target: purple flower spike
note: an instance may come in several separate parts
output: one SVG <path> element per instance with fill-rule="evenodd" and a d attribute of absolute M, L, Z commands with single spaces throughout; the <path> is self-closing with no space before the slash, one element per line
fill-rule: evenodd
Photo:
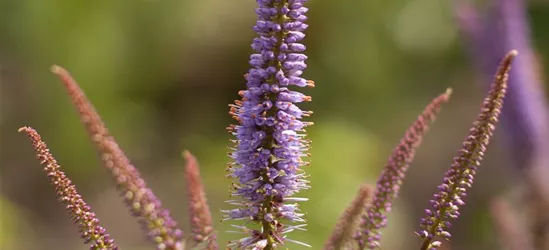
<path fill-rule="evenodd" d="M 114 242 L 107 231 L 99 224 L 99 220 L 91 210 L 90 206 L 85 202 L 77 191 L 75 186 L 60 168 L 61 168 L 36 130 L 29 127 L 24 127 L 18 130 L 26 133 L 32 142 L 38 158 L 43 166 L 46 173 L 50 180 L 51 184 L 55 186 L 56 193 L 59 201 L 65 205 L 67 210 L 70 212 L 70 216 L 74 223 L 78 225 L 80 233 L 86 244 L 93 242 L 89 250 L 117 250 L 118 246 Z"/>
<path fill-rule="evenodd" d="M 524 170 L 533 169 L 539 173 L 541 187 L 549 190 L 544 184 L 548 173 L 544 173 L 542 168 L 549 159 L 546 153 L 549 149 L 549 144 L 543 139 L 549 137 L 549 126 L 547 126 L 547 101 L 544 95 L 545 91 L 540 75 L 539 63 L 536 58 L 535 49 L 532 45 L 527 13 L 527 3 L 522 0 L 499 0 L 493 1 L 487 11 L 476 10 L 469 1 L 454 1 L 456 15 L 459 27 L 464 36 L 469 53 L 479 72 L 484 77 L 491 77 L 492 71 L 499 61 L 501 54 L 513 49 L 521 50 L 521 56 L 517 59 L 510 73 L 511 77 L 509 81 L 509 94 L 507 98 L 507 104 L 503 110 L 501 127 L 505 131 L 506 143 L 512 153 L 513 165 L 519 169 Z M 483 81 L 488 88 L 489 82 Z M 485 16 L 489 18 L 480 18 Z"/>
<path fill-rule="evenodd" d="M 305 128 L 313 123 L 301 121 L 301 117 L 308 117 L 313 112 L 301 110 L 295 103 L 310 101 L 311 97 L 289 89 L 295 87 L 313 87 L 314 83 L 301 77 L 306 66 L 305 61 L 307 57 L 302 53 L 306 48 L 301 42 L 304 38 L 304 34 L 307 8 L 303 6 L 306 0 L 258 0 L 256 12 L 259 18 L 253 29 L 259 36 L 253 40 L 252 47 L 256 53 L 251 55 L 249 63 L 252 67 L 246 75 L 247 89 L 239 92 L 243 99 L 231 105 L 230 113 L 239 123 L 228 128 L 231 133 L 236 136 L 234 152 L 230 156 L 234 161 L 228 168 L 229 176 L 236 180 L 231 196 L 240 196 L 241 200 L 228 202 L 241 208 L 224 211 L 224 219 L 243 220 L 252 221 L 260 225 L 260 229 L 242 229 L 249 235 L 243 239 L 234 242 L 229 246 L 241 249 L 271 249 L 294 240 L 287 239 L 285 234 L 294 230 L 302 230 L 305 222 L 296 204 L 288 202 L 302 201 L 306 199 L 292 197 L 300 190 L 310 188 L 301 167 L 308 164 L 301 159 L 309 148 L 309 142 L 303 139 Z M 283 220 L 295 224 L 291 225 L 283 224 Z"/>
<path fill-rule="evenodd" d="M 397 147 L 394 150 L 378 180 L 373 200 L 367 207 L 364 215 L 355 236 L 360 249 L 374 249 L 378 248 L 381 237 L 381 229 L 387 226 L 387 214 L 391 209 L 393 201 L 397 196 L 409 167 L 415 155 L 415 151 L 421 143 L 424 135 L 428 130 L 430 125 L 435 119 L 441 108 L 441 106 L 449 100 L 452 90 L 448 88 L 446 92 L 433 99 L 407 131 Z"/>
<path fill-rule="evenodd" d="M 510 70 L 512 61 L 518 52 L 514 50 L 507 54 L 501 63 L 489 92 L 482 105 L 480 113 L 469 132 L 469 134 L 464 141 L 461 148 L 458 152 L 458 156 L 454 158 L 454 162 L 446 173 L 442 184 L 438 187 L 439 192 L 435 194 L 430 202 L 431 208 L 425 210 L 426 216 L 421 220 L 420 224 L 421 230 L 417 233 L 423 240 L 420 250 L 437 249 L 442 243 L 433 239 L 437 236 L 448 240 L 451 236 L 448 230 L 451 226 L 450 221 L 458 218 L 460 214 L 458 209 L 465 204 L 464 200 L 468 188 L 472 186 L 475 175 L 480 165 L 487 147 L 494 132 L 495 127 L 502 109 L 507 87 L 508 74 Z"/>
<path fill-rule="evenodd" d="M 508 96 L 506 98 L 506 104 L 502 112 L 501 123 L 503 143 L 509 153 L 509 165 L 516 168 L 521 174 L 518 178 L 522 178 L 525 185 L 522 195 L 528 209 L 528 216 L 532 217 L 522 230 L 531 232 L 534 241 L 537 248 L 546 248 L 549 244 L 549 216 L 546 212 L 549 208 L 549 167 L 549 141 L 549 127 L 548 122 L 549 104 L 545 95 L 546 91 L 542 77 L 540 61 L 536 54 L 536 48 L 532 41 L 528 12 L 528 1 L 522 0 L 492 0 L 486 10 L 477 10 L 467 1 L 455 0 L 455 5 L 461 9 L 468 9 L 469 16 L 458 15 L 459 27 L 464 35 L 470 57 L 483 77 L 488 76 L 497 63 L 499 55 L 513 48 L 521 51 L 521 56 L 517 58 L 510 73 Z M 486 86 L 487 81 L 482 81 Z"/>
<path fill-rule="evenodd" d="M 183 243 L 183 232 L 178 228 L 176 223 L 170 215 L 169 211 L 163 208 L 160 201 L 155 195 L 151 189 L 147 187 L 145 180 L 141 178 L 139 171 L 133 166 L 115 140 L 109 133 L 101 118 L 76 82 L 65 69 L 58 66 L 53 66 L 51 70 L 54 74 L 58 75 L 72 100 L 87 130 L 87 131 L 100 155 L 105 167 L 110 170 L 116 182 L 118 187 L 122 192 L 125 202 L 134 216 L 138 217 L 143 227 L 148 233 L 149 238 L 155 243 L 158 250 L 181 250 L 184 248 Z"/>

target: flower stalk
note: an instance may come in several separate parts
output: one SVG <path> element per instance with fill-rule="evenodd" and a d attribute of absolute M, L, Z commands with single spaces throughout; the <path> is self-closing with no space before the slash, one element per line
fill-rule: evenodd
<path fill-rule="evenodd" d="M 145 229 L 148 233 L 149 237 L 156 245 L 158 250 L 182 250 L 184 246 L 182 241 L 183 237 L 183 232 L 177 228 L 176 222 L 170 215 L 168 210 L 162 208 L 160 200 L 156 197 L 151 189 L 147 187 L 145 180 L 142 179 L 139 172 L 130 162 L 115 140 L 109 133 L 101 118 L 76 82 L 66 70 L 58 66 L 54 66 L 50 69 L 54 74 L 58 75 L 72 100 L 89 135 L 93 143 L 101 157 L 103 164 L 112 174 L 118 187 L 121 191 L 125 201 L 132 214 L 137 217 Z"/>
<path fill-rule="evenodd" d="M 118 247 L 105 228 L 100 225 L 99 220 L 91 210 L 91 207 L 85 202 L 77 191 L 75 186 L 72 182 L 61 169 L 53 155 L 50 152 L 45 142 L 44 143 L 37 131 L 29 127 L 21 127 L 18 132 L 26 132 L 35 149 L 37 157 L 43 167 L 44 171 L 50 179 L 50 183 L 54 186 L 59 202 L 65 205 L 70 214 L 70 217 L 74 223 L 78 225 L 81 237 L 85 240 L 85 244 L 92 243 L 89 250 L 117 250 Z"/>
<path fill-rule="evenodd" d="M 357 220 L 362 213 L 364 209 L 364 207 L 370 204 L 373 196 L 374 189 L 371 185 L 363 184 L 360 188 L 356 196 L 350 204 L 345 210 L 338 220 L 329 240 L 325 244 L 324 250 L 334 250 L 345 249 L 348 247 L 350 247 L 354 231 L 357 225 Z"/>
<path fill-rule="evenodd" d="M 503 106 L 503 100 L 506 95 L 508 75 L 513 60 L 518 53 L 516 50 L 511 50 L 503 59 L 495 76 L 495 80 L 492 84 L 489 92 L 483 102 L 480 113 L 475 121 L 462 145 L 450 168 L 446 173 L 442 184 L 438 187 L 439 192 L 435 194 L 430 202 L 432 207 L 425 210 L 426 215 L 421 220 L 420 225 L 421 229 L 417 234 L 423 240 L 420 250 L 437 249 L 443 243 L 434 240 L 436 236 L 442 237 L 447 240 L 452 236 L 447 230 L 452 226 L 450 221 L 456 219 L 460 216 L 459 208 L 465 205 L 464 199 L 468 188 L 472 186 L 475 175 L 483 159 L 484 154 L 492 136 Z"/>
<path fill-rule="evenodd" d="M 366 213 L 362 216 L 360 224 L 355 236 L 360 249 L 374 249 L 379 247 L 381 236 L 381 229 L 386 227 L 388 221 L 387 214 L 392 208 L 393 201 L 398 195 L 400 189 L 410 165 L 414 158 L 416 150 L 419 146 L 430 125 L 435 119 L 443 104 L 449 101 L 452 90 L 448 88 L 446 92 L 433 99 L 407 131 L 397 147 L 393 151 L 377 182 L 376 189 L 374 194 L 373 201 L 366 206 Z"/>
<path fill-rule="evenodd" d="M 212 224 L 212 220 L 204 189 L 200 175 L 200 171 L 197 159 L 188 151 L 184 151 L 182 156 L 186 159 L 185 177 L 187 188 L 187 195 L 191 225 L 191 229 L 193 234 L 193 239 L 196 245 L 205 243 L 207 250 L 215 250 L 219 248 L 216 242 L 216 235 Z"/>

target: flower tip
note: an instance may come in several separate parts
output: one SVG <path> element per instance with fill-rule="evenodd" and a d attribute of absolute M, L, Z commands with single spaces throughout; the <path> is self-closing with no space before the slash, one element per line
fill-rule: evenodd
<path fill-rule="evenodd" d="M 188 150 L 183 150 L 182 155 L 186 163 L 185 166 L 185 172 L 188 174 L 200 175 L 199 173 L 198 166 L 198 162 L 195 156 Z"/>
<path fill-rule="evenodd" d="M 194 155 L 188 150 L 183 150 L 182 155 L 182 156 L 185 160 L 187 163 L 187 170 L 190 167 L 195 168 L 193 167 L 197 165 L 197 161 Z"/>
<path fill-rule="evenodd" d="M 78 85 L 72 77 L 70 73 L 64 68 L 60 66 L 56 65 L 52 65 L 50 68 L 50 71 L 61 79 L 62 82 L 69 91 L 69 95 L 73 98 L 77 97 L 73 97 L 74 93 L 82 92 L 82 90 L 80 90 Z M 75 105 L 83 105 L 81 104 L 76 104 L 75 102 Z"/>
<path fill-rule="evenodd" d="M 445 96 L 448 100 L 453 92 L 453 89 L 451 88 L 447 88 L 444 95 L 445 95 Z"/>
<path fill-rule="evenodd" d="M 518 51 L 513 49 L 507 53 L 502 61 L 502 65 L 506 65 L 510 65 L 515 57 L 518 55 Z M 505 68 L 507 66 L 503 67 Z"/>
<path fill-rule="evenodd" d="M 53 64 L 50 68 L 50 71 L 55 74 L 59 74 L 65 70 L 60 66 L 54 64 L 54 66 Z"/>
<path fill-rule="evenodd" d="M 21 132 L 29 132 L 27 131 L 31 130 L 31 128 L 26 126 L 19 128 L 18 130 L 19 134 Z"/>
<path fill-rule="evenodd" d="M 182 156 L 187 160 L 191 157 L 193 156 L 190 152 L 189 150 L 183 150 L 182 152 Z"/>

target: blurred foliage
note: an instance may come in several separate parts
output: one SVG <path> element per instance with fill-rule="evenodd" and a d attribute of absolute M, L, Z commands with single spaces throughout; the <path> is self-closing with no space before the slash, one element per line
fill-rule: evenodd
<path fill-rule="evenodd" d="M 63 89 L 48 69 L 54 63 L 70 70 L 100 112 L 111 131 L 164 203 L 184 227 L 188 228 L 184 194 L 182 149 L 189 149 L 199 158 L 214 217 L 220 218 L 219 210 L 229 208 L 224 202 L 230 181 L 225 178 L 227 135 L 223 129 L 231 122 L 227 106 L 244 86 L 243 74 L 247 71 L 254 23 L 254 0 L 208 0 L 74 1 L 0 0 L 0 168 L 1 222 L 0 243 L 1 249 L 85 249 L 61 205 L 57 204 L 53 192 L 34 158 L 26 139 L 15 132 L 22 125 L 34 126 L 41 133 L 60 162 L 123 249 L 152 249 L 134 219 L 129 216 L 116 194 L 108 173 L 102 169 L 94 151 Z M 385 233 L 383 249 L 409 249 L 410 244 L 419 244 L 413 233 L 423 210 L 457 149 L 480 105 L 482 88 L 469 65 L 455 26 L 448 1 L 424 0 L 395 1 L 313 0 L 307 5 L 311 8 L 307 41 L 309 59 L 305 77 L 315 80 L 317 87 L 305 92 L 313 96 L 313 103 L 302 105 L 315 111 L 311 120 L 317 124 L 310 129 L 313 148 L 312 166 L 308 167 L 313 188 L 301 195 L 311 198 L 303 207 L 309 221 L 309 231 L 291 234 L 293 238 L 307 242 L 317 249 L 323 244 L 337 217 L 364 181 L 373 183 L 385 160 L 408 126 L 431 99 L 449 87 L 454 87 L 453 101 L 444 110 L 419 152 Z M 505 165 L 505 153 L 498 149 L 496 140 L 461 218 L 455 227 L 454 249 L 497 249 L 485 207 L 486 199 L 509 188 L 514 182 Z M 537 0 L 530 7 L 535 39 L 542 62 L 548 58 L 549 48 L 541 46 L 549 42 L 549 5 Z M 216 220 L 220 244 L 240 236 L 225 233 L 231 223 Z M 17 231 L 17 226 L 31 223 L 34 233 Z M 290 244 L 289 249 L 303 249 Z"/>
<path fill-rule="evenodd" d="M 0 197 L 0 249 L 12 249 L 17 248 L 18 243 L 16 240 L 18 237 L 17 233 L 21 232 L 17 220 L 22 216 L 18 213 L 17 208 L 13 206 L 10 202 Z"/>

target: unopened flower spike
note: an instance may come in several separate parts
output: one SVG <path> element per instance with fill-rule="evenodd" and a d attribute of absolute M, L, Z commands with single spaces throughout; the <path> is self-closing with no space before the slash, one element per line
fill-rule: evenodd
<path fill-rule="evenodd" d="M 37 157 L 50 180 L 51 184 L 55 187 L 56 194 L 59 201 L 65 205 L 70 214 L 70 218 L 78 225 L 81 237 L 84 239 L 86 244 L 91 243 L 90 250 L 116 250 L 118 247 L 105 229 L 99 224 L 99 220 L 91 210 L 90 206 L 85 202 L 77 191 L 75 186 L 72 182 L 61 169 L 56 160 L 50 152 L 45 142 L 43 142 L 40 135 L 33 128 L 27 127 L 19 128 L 19 132 L 25 132 L 31 140 L 36 152 Z"/>
<path fill-rule="evenodd" d="M 58 66 L 52 66 L 51 71 L 60 77 L 62 82 L 73 102 L 87 131 L 100 155 L 105 167 L 111 171 L 128 207 L 133 215 L 138 217 L 151 239 L 156 244 L 157 249 L 176 250 L 184 249 L 182 241 L 183 235 L 182 231 L 178 229 L 176 223 L 170 215 L 168 210 L 162 208 L 159 200 L 141 177 L 139 171 L 133 166 L 110 134 L 96 111 L 76 82 L 65 69 Z"/>
<path fill-rule="evenodd" d="M 232 242 L 229 247 L 240 249 L 263 249 L 270 250 L 289 242 L 304 244 L 287 238 L 286 234 L 292 231 L 304 229 L 305 221 L 296 202 L 307 199 L 294 197 L 300 190 L 310 188 L 301 167 L 309 163 L 302 161 L 309 147 L 309 142 L 304 139 L 304 128 L 313 123 L 301 121 L 303 117 L 309 116 L 312 112 L 301 110 L 295 103 L 310 101 L 311 97 L 290 89 L 297 87 L 313 87 L 314 83 L 301 77 L 306 65 L 305 46 L 301 43 L 305 36 L 304 32 L 307 27 L 305 14 L 308 10 L 304 5 L 305 0 L 257 0 L 256 14 L 258 18 L 254 30 L 258 36 L 253 40 L 252 48 L 256 53 L 251 55 L 249 63 L 252 67 L 245 76 L 247 89 L 239 92 L 242 99 L 231 105 L 230 113 L 239 124 L 228 127 L 229 131 L 236 136 L 235 151 L 230 155 L 234 162 L 228 167 L 228 176 L 236 180 L 231 195 L 241 198 L 228 202 L 240 208 L 224 211 L 224 219 L 245 220 L 250 227 L 245 229 L 235 225 L 247 234 L 244 238 Z"/>
<path fill-rule="evenodd" d="M 459 208 L 465 204 L 464 200 L 468 188 L 472 186 L 475 175 L 480 165 L 487 147 L 494 132 L 503 104 L 503 100 L 506 95 L 508 75 L 513 59 L 519 53 L 515 50 L 511 50 L 503 59 L 495 76 L 495 80 L 492 84 L 489 92 L 483 102 L 480 113 L 469 132 L 451 166 L 446 173 L 442 184 L 438 187 L 439 191 L 435 194 L 430 202 L 432 207 L 425 210 L 426 214 L 419 224 L 421 229 L 417 234 L 423 241 L 420 250 L 428 250 L 436 249 L 441 245 L 440 241 L 434 240 L 437 236 L 449 240 L 451 234 L 447 231 L 451 226 L 451 221 L 456 219 L 460 216 Z"/>
<path fill-rule="evenodd" d="M 354 244 L 353 235 L 355 229 L 357 225 L 357 220 L 364 210 L 364 207 L 371 203 L 374 190 L 374 188 L 369 185 L 363 184 L 360 189 L 356 196 L 340 217 L 329 239 L 325 245 L 324 250 L 338 250 L 349 249 Z"/>
<path fill-rule="evenodd" d="M 212 219 L 200 175 L 200 171 L 198 163 L 195 157 L 188 151 L 184 151 L 183 156 L 187 163 L 186 162 L 185 176 L 187 188 L 187 195 L 191 225 L 191 229 L 193 234 L 193 239 L 196 244 L 206 245 L 204 249 L 211 250 L 219 249 L 216 240 L 216 235 L 212 223 Z"/>
<path fill-rule="evenodd" d="M 444 103 L 448 102 L 451 94 L 452 90 L 448 88 L 446 92 L 433 99 L 407 131 L 397 147 L 393 151 L 377 182 L 377 186 L 375 192 L 372 202 L 366 206 L 366 212 L 363 216 L 360 224 L 355 236 L 360 249 L 375 249 L 379 247 L 381 236 L 380 230 L 387 226 L 387 213 L 391 211 L 393 201 L 397 196 L 408 169 L 415 155 L 415 151 L 421 143 L 423 137 Z"/>

